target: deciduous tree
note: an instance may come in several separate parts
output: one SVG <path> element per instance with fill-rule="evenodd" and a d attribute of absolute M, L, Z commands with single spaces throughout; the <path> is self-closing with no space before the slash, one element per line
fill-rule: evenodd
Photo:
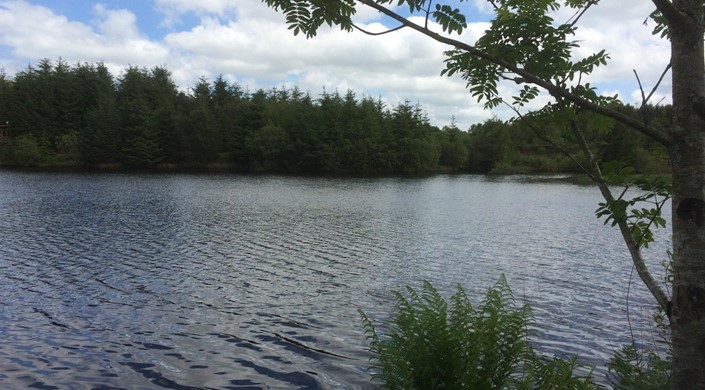
<path fill-rule="evenodd" d="M 478 41 L 469 43 L 453 37 L 467 27 L 466 17 L 460 9 L 460 1 L 439 0 L 263 0 L 268 5 L 283 12 L 292 33 L 313 37 L 323 25 L 336 25 L 345 31 L 363 30 L 352 22 L 352 16 L 362 7 L 370 7 L 399 24 L 399 28 L 409 28 L 447 46 L 445 75 L 459 74 L 466 82 L 470 93 L 491 108 L 505 103 L 518 110 L 542 94 L 551 101 L 540 112 L 556 112 L 575 134 L 575 139 L 589 162 L 585 169 L 598 185 L 608 205 L 618 204 L 602 176 L 599 162 L 585 140 L 580 124 L 586 112 L 603 115 L 619 122 L 663 145 L 669 152 L 673 182 L 672 193 L 673 214 L 672 221 L 674 280 L 671 299 L 650 274 L 641 255 L 642 239 L 634 235 L 635 225 L 624 215 L 611 214 L 625 241 L 640 277 L 669 316 L 672 332 L 674 388 L 705 388 L 705 69 L 703 0 L 650 0 L 656 10 L 649 16 L 656 25 L 654 32 L 671 41 L 671 61 L 667 68 L 672 70 L 673 123 L 669 131 L 663 132 L 637 116 L 615 110 L 610 104 L 612 99 L 599 96 L 595 88 L 581 80 L 599 66 L 606 65 L 609 55 L 603 51 L 576 60 L 572 51 L 580 44 L 574 38 L 580 17 L 592 7 L 599 7 L 599 0 L 487 0 L 495 11 L 490 27 Z M 507 98 L 499 94 L 498 84 L 505 79 L 515 82 L 518 90 L 515 96 Z M 561 24 L 551 17 L 562 7 L 575 9 L 575 17 Z M 426 23 L 418 24 L 398 12 L 405 8 L 410 14 L 425 17 Z M 429 20 L 441 26 L 443 34 L 429 27 Z"/>

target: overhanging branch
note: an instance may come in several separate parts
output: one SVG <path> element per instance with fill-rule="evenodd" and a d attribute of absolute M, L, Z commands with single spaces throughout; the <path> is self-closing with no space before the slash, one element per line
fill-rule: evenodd
<path fill-rule="evenodd" d="M 652 2 L 656 7 L 661 14 L 665 17 L 669 25 L 674 26 L 682 25 L 687 23 L 687 19 L 673 4 L 670 0 L 652 0 Z"/>
<path fill-rule="evenodd" d="M 351 24 L 353 28 L 365 34 L 373 36 L 378 36 L 390 33 L 396 31 L 397 31 L 405 27 L 407 26 L 401 25 L 399 26 L 385 31 L 379 32 L 371 32 L 364 29 L 354 24 Z"/>
<path fill-rule="evenodd" d="M 554 84 L 501 59 L 463 42 L 439 34 L 412 22 L 372 0 L 358 0 L 359 2 L 376 10 L 410 28 L 419 32 L 438 42 L 466 51 L 472 55 L 500 66 L 520 76 L 527 82 L 538 86 L 544 89 L 552 95 L 561 97 L 586 109 L 606 116 L 616 120 L 652 138 L 665 146 L 671 146 L 672 140 L 668 135 L 648 125 L 637 119 L 624 114 L 608 107 L 603 107 Z"/>
<path fill-rule="evenodd" d="M 632 235 L 631 231 L 625 219 L 619 219 L 617 224 L 623 239 L 630 253 L 635 269 L 643 282 L 655 298 L 660 306 L 669 314 L 670 299 L 664 290 L 654 278 L 650 272 L 640 249 L 640 243 L 643 237 L 637 242 Z M 608 204 L 613 203 L 615 199 L 602 173 L 597 159 L 592 152 L 586 139 L 583 133 L 575 121 L 571 120 L 569 126 L 575 135 L 579 145 L 589 162 L 592 173 L 592 178 L 597 185 L 603 197 Z M 623 192 L 620 199 L 624 194 Z"/>
<path fill-rule="evenodd" d="M 584 15 L 591 6 L 597 4 L 597 1 L 589 1 L 583 8 L 576 12 L 576 14 L 570 19 L 574 19 L 570 23 L 571 26 L 575 26 L 583 15 Z"/>

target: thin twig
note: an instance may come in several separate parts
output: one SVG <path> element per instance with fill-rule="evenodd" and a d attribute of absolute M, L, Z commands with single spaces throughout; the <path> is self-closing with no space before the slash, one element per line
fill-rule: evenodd
<path fill-rule="evenodd" d="M 662 82 L 665 76 L 672 66 L 671 62 L 669 62 L 669 63 L 665 68 L 658 80 L 655 86 L 654 86 L 649 94 L 644 101 L 643 106 L 639 109 L 641 110 L 651 98 L 654 94 Z M 663 98 L 657 103 L 658 105 L 663 99 Z M 642 93 L 643 95 L 643 90 Z"/>
<path fill-rule="evenodd" d="M 597 3 L 597 1 L 591 1 L 586 4 L 586 6 L 579 11 L 577 11 L 575 15 L 570 19 L 576 18 L 570 24 L 571 27 L 574 27 L 580 19 L 586 12 L 591 6 Z"/>
<path fill-rule="evenodd" d="M 642 98 L 642 103 L 641 107 L 643 108 L 646 104 L 646 98 L 644 90 L 636 69 L 633 69 L 633 73 L 634 73 L 640 90 Z"/>
<path fill-rule="evenodd" d="M 352 23 L 352 27 L 365 34 L 373 36 L 377 36 L 387 34 L 392 32 L 397 31 L 407 26 L 401 25 L 392 29 L 381 32 L 371 32 L 363 29 Z"/>
<path fill-rule="evenodd" d="M 543 134 L 514 107 L 502 99 L 502 103 L 506 105 L 512 110 L 513 110 L 523 123 L 527 125 L 540 139 L 549 144 L 565 155 L 583 171 L 590 179 L 594 181 L 595 179 L 589 171 L 584 167 L 567 151 L 559 145 Z"/>
<path fill-rule="evenodd" d="M 429 1 L 428 8 L 427 6 L 426 12 L 425 23 L 424 28 L 428 29 L 428 23 L 430 15 L 430 9 L 433 2 L 434 1 Z"/>
<path fill-rule="evenodd" d="M 635 342 L 635 339 L 632 325 L 630 317 L 630 294 L 631 286 L 633 278 L 633 274 L 636 268 L 636 264 L 632 264 L 632 268 L 630 272 L 627 289 L 626 296 L 626 314 L 630 335 L 632 342 L 632 346 Z"/>

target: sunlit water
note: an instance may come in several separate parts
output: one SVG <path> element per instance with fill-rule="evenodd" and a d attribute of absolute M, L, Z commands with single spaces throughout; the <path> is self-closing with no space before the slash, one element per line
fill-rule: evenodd
<path fill-rule="evenodd" d="M 614 351 L 630 341 L 626 302 L 631 266 L 617 232 L 593 216 L 600 196 L 592 187 L 531 181 L 524 178 L 488 178 L 477 176 L 446 176 L 417 179 L 352 179 L 168 175 L 0 173 L 0 388 L 81 389 L 202 389 L 377 388 L 370 378 L 368 354 L 357 309 L 362 309 L 378 323 L 385 321 L 393 306 L 390 290 L 428 280 L 449 296 L 460 282 L 476 303 L 502 272 L 506 274 L 518 300 L 532 304 L 539 330 L 535 338 L 538 350 L 563 356 L 579 353 L 584 363 L 597 365 L 596 376 L 604 382 L 605 364 Z M 650 343 L 654 336 L 647 319 L 656 306 L 635 275 L 631 285 L 629 309 L 636 341 Z M 665 255 L 666 243 L 648 253 L 655 264 Z"/>

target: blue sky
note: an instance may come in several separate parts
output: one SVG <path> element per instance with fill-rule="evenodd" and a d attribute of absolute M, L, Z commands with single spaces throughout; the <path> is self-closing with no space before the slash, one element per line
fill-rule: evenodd
<path fill-rule="evenodd" d="M 145 67 L 167 66 L 180 89 L 187 90 L 203 75 L 211 80 L 219 74 L 249 90 L 279 86 L 297 86 L 317 96 L 325 86 L 327 91 L 352 89 L 360 95 L 382 96 L 390 106 L 406 100 L 423 105 L 434 125 L 444 126 L 454 117 L 462 129 L 492 117 L 508 118 L 511 114 L 505 109 L 488 112 L 470 96 L 461 80 L 440 77 L 445 47 L 411 31 L 404 30 L 379 37 L 371 37 L 358 33 L 345 33 L 336 29 L 322 30 L 316 38 L 294 37 L 286 27 L 283 16 L 266 7 L 260 0 L 102 0 L 0 0 L 0 65 L 9 76 L 42 58 L 63 59 L 70 63 L 103 61 L 117 77 L 129 65 Z M 609 65 L 591 75 L 591 81 L 605 94 L 618 94 L 625 102 L 636 103 L 639 94 L 632 70 L 637 70 L 647 89 L 651 87 L 669 60 L 668 43 L 652 36 L 642 23 L 653 7 L 649 0 L 610 0 L 592 8 L 582 20 L 576 37 L 582 44 L 576 55 L 583 57 L 604 48 L 613 55 Z M 486 28 L 490 8 L 485 0 L 471 0 L 462 3 L 470 16 L 469 27 L 459 39 L 473 43 Z M 372 30 L 383 30 L 385 22 L 376 11 L 362 9 L 354 19 L 359 25 Z M 669 102 L 670 81 L 668 77 L 656 98 Z M 511 97 L 513 85 L 502 86 L 503 93 Z M 568 19 L 568 12 L 555 15 L 557 20 Z"/>

